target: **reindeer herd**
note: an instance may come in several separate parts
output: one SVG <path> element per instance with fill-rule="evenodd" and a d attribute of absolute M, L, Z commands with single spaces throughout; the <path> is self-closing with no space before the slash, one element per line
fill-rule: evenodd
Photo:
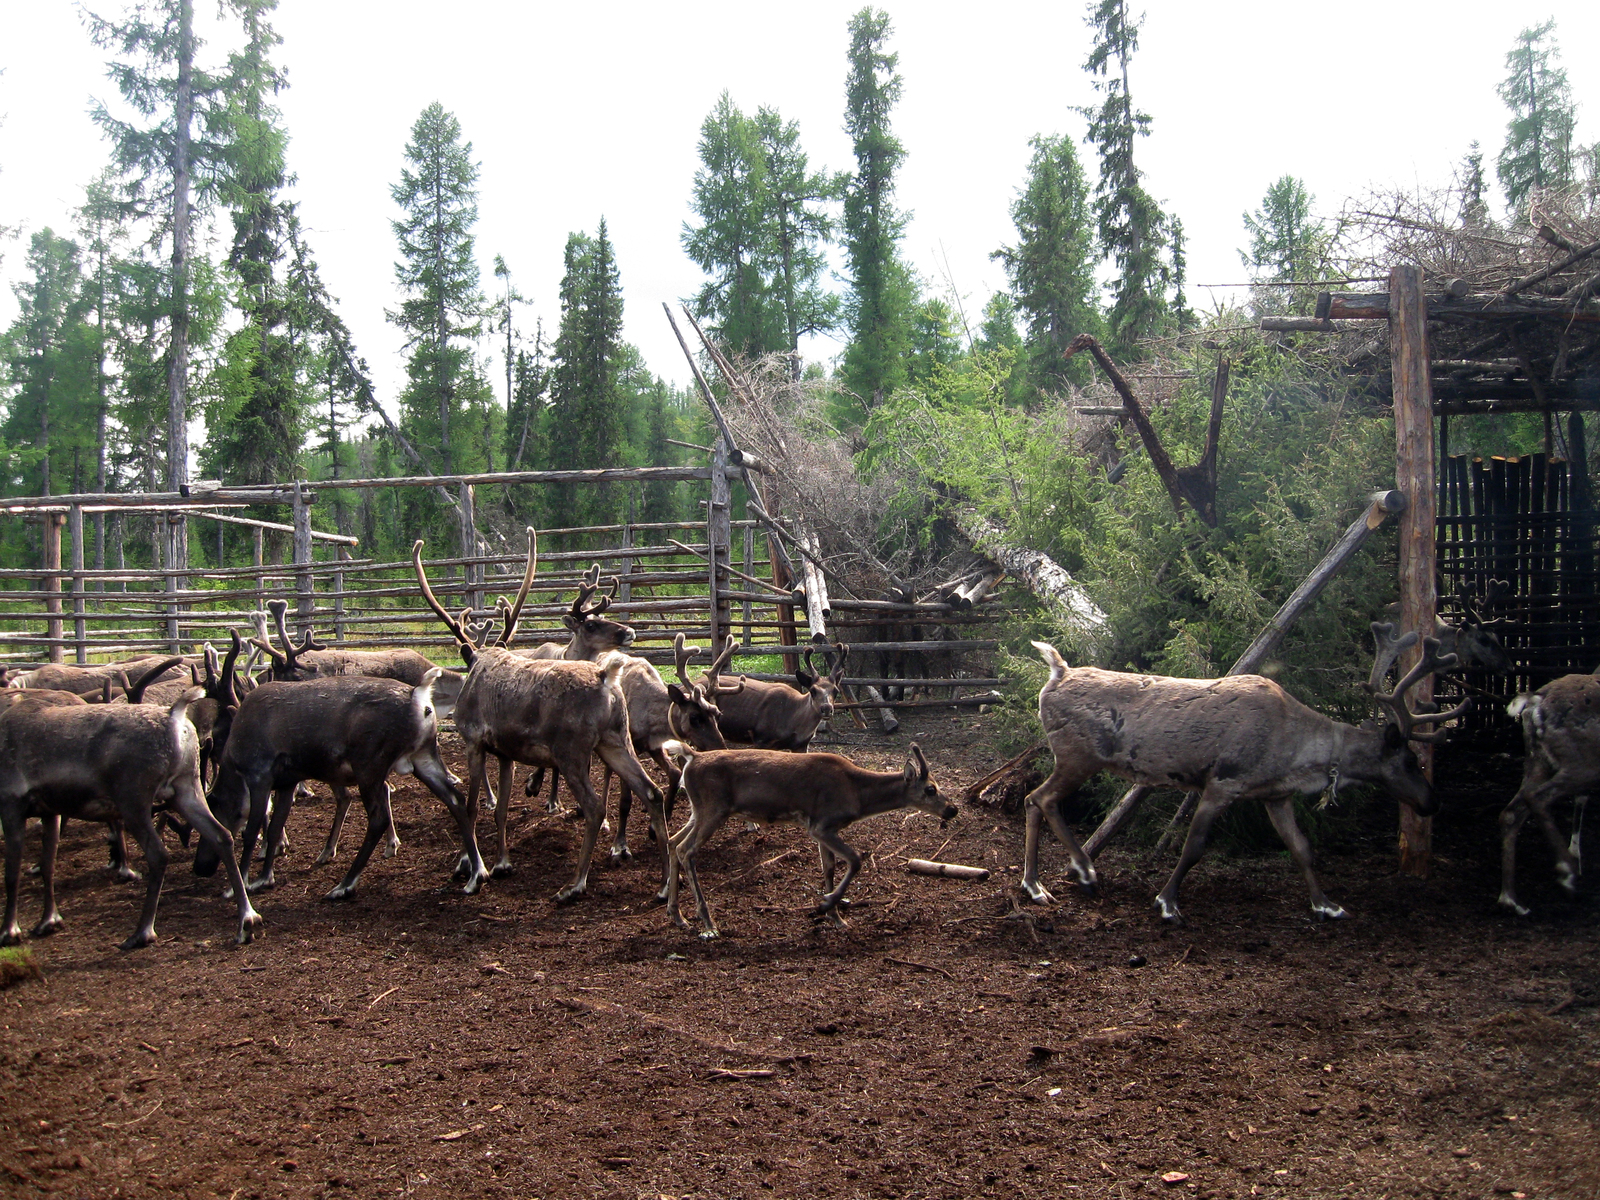
<path fill-rule="evenodd" d="M 806 655 L 795 685 L 726 677 L 732 638 L 697 679 L 687 669 L 694 652 L 679 634 L 671 684 L 645 659 L 626 653 L 634 630 L 605 616 L 611 596 L 592 567 L 564 619 L 569 641 L 514 649 L 519 617 L 537 571 L 537 541 L 531 528 L 526 568 L 514 600 L 499 599 L 493 620 L 450 614 L 431 591 L 417 541 L 412 558 L 422 596 L 456 641 L 467 671 L 451 672 L 408 650 L 365 652 L 322 648 L 308 631 L 294 644 L 279 600 L 256 619 L 248 658 L 237 630 L 224 656 L 149 658 L 107 667 L 50 666 L 14 675 L 0 694 L 0 823 L 5 839 L 6 908 L 0 946 L 21 940 L 17 914 L 26 821 L 40 819 L 43 912 L 31 935 L 48 936 L 62 923 L 54 898 L 55 857 L 63 819 L 105 823 L 118 876 L 132 880 L 122 841 L 130 833 L 146 857 L 145 901 L 125 951 L 151 943 L 168 853 L 158 821 L 198 840 L 193 869 L 204 877 L 224 867 L 243 944 L 263 927 L 250 897 L 272 887 L 295 797 L 309 780 L 330 786 L 337 807 L 318 865 L 334 858 L 353 787 L 368 817 L 364 841 L 328 900 L 350 895 L 380 842 L 395 854 L 390 776 L 415 775 L 455 821 L 460 847 L 453 876 L 468 895 L 512 869 L 507 821 L 516 764 L 531 768 L 525 794 L 536 796 L 548 771 L 551 809 L 564 779 L 583 821 L 575 876 L 554 894 L 560 904 L 584 895 L 614 773 L 621 787 L 611 860 L 628 860 L 627 823 L 633 796 L 642 799 L 663 861 L 659 898 L 680 928 L 679 882 L 687 877 L 703 938 L 718 935 L 696 868 L 696 853 L 727 819 L 801 823 L 818 846 L 822 879 L 815 915 L 838 921 L 862 858 L 840 835 L 856 819 L 895 810 L 920 810 L 947 822 L 957 814 L 914 743 L 903 771 L 876 772 L 810 746 L 844 682 L 846 648 L 824 672 Z M 1034 902 L 1054 902 L 1039 880 L 1040 833 L 1047 823 L 1066 848 L 1076 885 L 1093 895 L 1098 874 L 1062 816 L 1062 802 L 1103 769 L 1140 784 L 1197 789 L 1201 796 L 1179 861 L 1154 903 L 1165 920 L 1181 921 L 1177 894 L 1219 815 L 1236 800 L 1260 800 L 1305 878 L 1317 917 L 1346 916 L 1322 891 L 1291 801 L 1348 784 L 1373 784 L 1423 816 L 1439 807 L 1412 743 L 1437 741 L 1468 705 L 1442 712 L 1413 709 L 1405 697 L 1427 674 L 1453 668 L 1464 658 L 1493 665 L 1494 639 L 1444 626 L 1390 692 L 1383 691 L 1391 666 L 1419 637 L 1374 623 L 1377 657 L 1366 687 L 1387 718 L 1356 727 L 1322 716 L 1259 675 L 1195 681 L 1069 666 L 1053 645 L 1034 643 L 1051 672 L 1038 701 L 1055 769 L 1027 798 L 1021 886 Z M 1511 703 L 1528 745 L 1524 782 L 1502 816 L 1503 906 L 1525 915 L 1514 894 L 1515 838 L 1531 813 L 1556 850 L 1558 882 L 1575 891 L 1579 834 L 1562 842 L 1550 805 L 1600 786 L 1600 677 L 1569 675 Z M 456 778 L 439 755 L 439 717 L 450 716 L 464 746 L 467 780 Z M 494 811 L 498 858 L 488 869 L 476 843 L 481 802 Z M 667 823 L 680 791 L 690 814 L 674 833 Z M 602 791 L 589 778 L 594 757 L 606 768 Z M 658 770 L 665 789 L 641 765 L 647 757 Z M 264 832 L 260 873 L 249 876 Z"/>

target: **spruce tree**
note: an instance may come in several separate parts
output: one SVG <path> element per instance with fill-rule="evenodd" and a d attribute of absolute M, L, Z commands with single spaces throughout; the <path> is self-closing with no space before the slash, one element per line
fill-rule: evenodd
<path fill-rule="evenodd" d="M 1248 249 L 1239 251 L 1242 263 L 1252 273 L 1256 303 L 1264 310 L 1300 312 L 1310 311 L 1315 299 L 1310 289 L 1275 285 L 1313 282 L 1324 273 L 1330 242 L 1326 226 L 1312 215 L 1313 199 L 1302 181 L 1286 174 L 1270 185 L 1258 210 L 1242 215 L 1249 238 Z"/>
<path fill-rule="evenodd" d="M 902 80 L 896 69 L 899 56 L 884 49 L 892 27 L 887 13 L 867 7 L 851 18 L 845 130 L 852 138 L 856 169 L 845 185 L 844 226 L 850 287 L 845 314 L 851 338 L 843 359 L 842 383 L 870 412 L 905 381 L 916 289 L 911 273 L 900 257 L 899 246 L 907 219 L 894 205 L 894 180 L 906 152 L 890 129 L 890 112 L 901 96 Z M 859 408 L 842 414 L 860 422 L 865 415 Z"/>
<path fill-rule="evenodd" d="M 460 122 L 437 102 L 428 106 L 413 125 L 400 180 L 390 191 L 403 216 L 392 223 L 402 257 L 395 265 L 396 278 L 405 297 L 398 310 L 387 314 L 406 334 L 408 381 L 401 398 L 404 428 L 417 445 L 437 454 L 441 474 L 455 474 L 468 455 L 454 428 L 484 385 L 475 375 L 470 342 L 481 333 L 483 304 L 472 231 L 477 219 L 477 166 L 472 160 L 472 145 L 463 141 Z"/>
<path fill-rule="evenodd" d="M 1129 91 L 1128 63 L 1138 44 L 1139 22 L 1128 17 L 1127 0 L 1095 0 L 1087 22 L 1094 31 L 1094 44 L 1085 65 L 1103 99 L 1099 107 L 1080 110 L 1089 120 L 1088 140 L 1097 145 L 1100 167 L 1095 206 L 1101 249 L 1114 263 L 1117 274 L 1112 283 L 1112 306 L 1106 322 L 1113 352 L 1122 357 L 1134 356 L 1139 341 L 1158 332 L 1168 314 L 1165 291 L 1171 268 L 1161 260 L 1168 241 L 1168 226 L 1160 208 L 1141 185 L 1142 174 L 1134 162 L 1135 139 L 1149 133 L 1150 117 L 1134 108 Z"/>
<path fill-rule="evenodd" d="M 1554 18 L 1520 32 L 1515 48 L 1506 55 L 1507 76 L 1497 90 L 1513 115 L 1496 169 L 1512 213 L 1519 212 L 1531 194 L 1541 189 L 1570 185 L 1574 181 L 1572 140 L 1576 115 L 1565 70 L 1555 65 L 1560 52 L 1553 39 Z"/>
<path fill-rule="evenodd" d="M 1027 182 L 1010 210 L 1017 229 L 1017 243 L 992 254 L 1004 264 L 1016 304 L 1027 324 L 1027 379 L 1038 393 L 1059 393 L 1068 382 L 1087 382 L 1088 363 L 1078 358 L 1064 361 L 1062 355 L 1068 343 L 1080 333 L 1100 334 L 1101 326 L 1094 276 L 1093 224 L 1085 178 L 1072 144 L 1066 137 L 1035 137 Z"/>
<path fill-rule="evenodd" d="M 1463 225 L 1468 228 L 1482 228 L 1488 223 L 1488 211 L 1485 199 L 1486 183 L 1483 166 L 1483 155 L 1477 141 L 1473 141 L 1462 163 L 1458 178 L 1458 191 L 1461 198 L 1461 217 Z"/>

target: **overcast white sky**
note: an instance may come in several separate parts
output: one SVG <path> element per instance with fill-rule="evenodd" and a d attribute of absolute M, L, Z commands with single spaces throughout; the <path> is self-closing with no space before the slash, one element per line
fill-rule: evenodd
<path fill-rule="evenodd" d="M 608 219 L 626 295 L 626 332 L 655 372 L 681 382 L 688 376 L 659 306 L 695 292 L 700 273 L 681 251 L 700 125 L 724 88 L 746 112 L 766 103 L 797 122 L 813 165 L 839 170 L 853 165 L 842 122 L 847 20 L 859 3 L 544 3 L 282 0 L 276 22 L 291 86 L 281 98 L 301 212 L 327 281 L 389 407 L 404 373 L 398 332 L 383 316 L 395 303 L 391 187 L 414 119 L 434 99 L 457 115 L 481 165 L 478 251 L 488 291 L 494 254 L 504 256 L 520 288 L 552 334 L 565 236 Z M 1579 141 L 1600 139 L 1600 4 L 1564 0 L 1526 5 L 1395 0 L 1380 6 L 1151 0 L 1131 73 L 1132 95 L 1154 124 L 1138 152 L 1149 191 L 1185 221 L 1195 284 L 1238 282 L 1242 216 L 1284 172 L 1304 178 L 1324 214 L 1370 186 L 1443 184 L 1475 138 L 1492 163 L 1508 116 L 1495 91 L 1517 31 L 1552 14 L 1579 109 Z M 1009 212 L 1036 133 L 1083 133 L 1075 108 L 1095 100 L 1081 65 L 1089 49 L 1084 3 L 888 3 L 905 91 L 893 123 L 907 150 L 898 203 L 913 212 L 904 252 L 937 290 L 951 279 L 973 318 L 1004 277 L 988 254 L 1014 237 Z M 0 0 L 0 224 L 67 231 L 84 185 L 105 162 L 105 145 L 87 117 L 90 96 L 113 97 L 102 60 L 68 0 Z M 18 278 L 24 245 L 7 245 L 0 282 Z M 16 312 L 9 285 L 0 294 L 0 322 Z M 98 0 L 100 12 L 120 13 L 122 0 Z"/>

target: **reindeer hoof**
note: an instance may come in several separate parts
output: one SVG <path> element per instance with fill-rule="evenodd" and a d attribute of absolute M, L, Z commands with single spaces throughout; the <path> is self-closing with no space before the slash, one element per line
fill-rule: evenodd
<path fill-rule="evenodd" d="M 138 931 L 121 943 L 119 949 L 125 952 L 142 948 L 151 944 L 157 939 L 153 931 L 149 932 Z"/>
<path fill-rule="evenodd" d="M 338 901 L 346 898 L 354 891 L 354 885 L 348 885 L 341 883 L 335 887 L 326 894 L 325 899 L 331 901 Z"/>
<path fill-rule="evenodd" d="M 400 846 L 399 841 L 391 841 L 386 844 L 383 853 L 383 857 L 387 859 L 395 857 Z"/>
<path fill-rule="evenodd" d="M 6 947 L 19 944 L 23 941 L 20 929 L 14 927 L 0 934 L 0 947 Z"/>
<path fill-rule="evenodd" d="M 1154 905 L 1163 920 L 1174 925 L 1180 925 L 1184 924 L 1184 919 L 1176 903 L 1168 901 L 1165 897 L 1157 895 Z"/>
<path fill-rule="evenodd" d="M 471 874 L 462 889 L 462 895 L 473 895 L 478 893 L 488 876 L 487 872 L 480 871 Z"/>
<path fill-rule="evenodd" d="M 1557 869 L 1557 881 L 1559 885 L 1568 895 L 1573 896 L 1577 895 L 1577 888 L 1575 872 L 1565 863 L 1559 863 Z"/>
<path fill-rule="evenodd" d="M 241 920 L 240 927 L 235 939 L 235 944 L 242 945 L 249 944 L 254 938 L 262 933 L 264 921 L 258 913 L 252 912 Z"/>
<path fill-rule="evenodd" d="M 1349 913 L 1340 906 L 1333 903 L 1327 905 L 1314 907 L 1313 912 L 1319 919 L 1330 920 L 1348 919 Z"/>
<path fill-rule="evenodd" d="M 1021 886 L 1029 899 L 1036 903 L 1050 905 L 1056 902 L 1054 896 L 1045 888 L 1036 882 L 1023 881 Z"/>
<path fill-rule="evenodd" d="M 246 886 L 247 893 L 253 894 L 273 889 L 276 885 L 275 876 L 269 875 L 248 882 Z"/>
<path fill-rule="evenodd" d="M 573 902 L 584 894 L 585 889 L 577 885 L 569 885 L 560 889 L 555 895 L 554 900 L 559 905 L 565 905 Z"/>
<path fill-rule="evenodd" d="M 708 942 L 720 938 L 720 932 L 714 928 L 701 931 L 698 936 L 701 941 Z"/>
<path fill-rule="evenodd" d="M 1525 917 L 1529 915 L 1531 910 L 1521 905 L 1511 896 L 1503 894 L 1498 898 L 1498 904 L 1516 916 Z"/>
<path fill-rule="evenodd" d="M 57 914 L 47 920 L 41 920 L 30 932 L 31 937 L 40 938 L 52 935 L 64 925 L 64 920 Z"/>
<path fill-rule="evenodd" d="M 612 863 L 618 864 L 630 861 L 633 857 L 631 850 L 625 846 L 612 846 L 610 853 L 610 859 Z"/>
<path fill-rule="evenodd" d="M 129 867 L 123 866 L 114 870 L 114 877 L 117 882 L 128 883 L 140 882 L 144 879 L 142 875 Z"/>
<path fill-rule="evenodd" d="M 493 868 L 491 873 L 494 878 L 503 878 L 509 876 L 513 873 L 513 865 L 509 862 L 499 862 Z"/>

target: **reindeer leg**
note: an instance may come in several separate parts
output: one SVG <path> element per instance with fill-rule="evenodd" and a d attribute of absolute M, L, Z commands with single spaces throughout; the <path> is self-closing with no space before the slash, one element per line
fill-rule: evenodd
<path fill-rule="evenodd" d="M 1321 919 L 1345 919 L 1349 915 L 1342 907 L 1328 900 L 1322 891 L 1314 869 L 1314 859 L 1310 845 L 1294 818 L 1292 799 L 1287 797 L 1275 801 L 1267 802 L 1265 806 L 1270 820 L 1305 878 L 1310 894 L 1312 912 Z"/>
<path fill-rule="evenodd" d="M 232 895 L 237 898 L 238 928 L 235 940 L 237 944 L 247 944 L 263 928 L 263 920 L 251 904 L 243 872 L 240 867 L 231 833 L 211 812 L 194 778 L 177 781 L 174 805 L 203 839 L 211 844 L 230 877 Z"/>
<path fill-rule="evenodd" d="M 705 813 L 697 806 L 692 809 L 690 820 L 672 838 L 671 849 L 675 858 L 674 876 L 669 884 L 668 906 L 677 924 L 685 925 L 677 908 L 676 873 L 679 869 L 688 879 L 696 901 L 698 919 L 701 925 L 700 938 L 707 940 L 719 937 L 720 933 L 712 917 L 696 870 L 695 857 L 698 850 L 727 818 L 728 811 L 718 805 L 714 813 Z M 691 805 L 695 798 L 691 795 Z"/>
<path fill-rule="evenodd" d="M 490 797 L 495 800 L 495 818 L 499 852 L 499 858 L 491 873 L 496 877 L 508 876 L 512 871 L 509 849 L 508 820 L 509 814 L 509 790 L 514 781 L 513 776 L 514 768 L 510 759 L 496 754 L 499 767 L 499 796 L 497 800 L 493 787 L 487 787 Z"/>
<path fill-rule="evenodd" d="M 272 795 L 271 817 L 268 826 L 261 874 L 247 885 L 250 892 L 258 892 L 276 887 L 274 868 L 275 862 L 281 852 L 285 825 L 292 807 L 296 788 L 292 786 L 275 790 Z"/>
<path fill-rule="evenodd" d="M 486 785 L 486 756 L 481 747 L 468 744 L 466 755 L 469 777 L 466 799 L 462 814 L 458 819 L 462 832 L 463 847 L 452 878 L 467 880 L 463 894 L 476 894 L 487 875 L 478 851 L 476 836 L 476 822 L 478 811 L 478 795 L 481 787 Z"/>
<path fill-rule="evenodd" d="M 18 894 L 21 877 L 26 807 L 20 802 L 8 807 L 5 820 L 0 822 L 4 830 L 5 858 L 6 908 L 3 926 L 0 926 L 0 946 L 12 946 L 22 941 L 22 933 L 17 920 Z"/>
<path fill-rule="evenodd" d="M 40 921 L 29 933 L 34 937 L 49 936 L 62 926 L 63 922 L 57 908 L 54 887 L 54 873 L 62 823 L 61 816 L 47 816 L 41 819 L 41 846 L 40 869 L 44 903 Z"/>
<path fill-rule="evenodd" d="M 1059 814 L 1059 804 L 1083 785 L 1085 778 L 1080 768 L 1065 768 L 1058 762 L 1049 777 L 1023 800 L 1026 814 L 1024 868 L 1021 884 L 1029 898 L 1040 904 L 1054 903 L 1053 895 L 1038 882 L 1038 861 L 1040 834 L 1046 819 L 1068 850 L 1074 875 L 1081 887 L 1091 895 L 1095 894 L 1098 879 L 1092 864 Z"/>
<path fill-rule="evenodd" d="M 631 812 L 633 798 L 631 791 L 625 782 L 621 782 L 619 787 L 618 820 L 610 853 L 612 863 L 621 863 L 629 860 L 633 857 L 627 843 L 627 822 Z M 610 785 L 613 772 L 610 766 L 606 763 L 603 774 L 602 803 L 608 805 Z"/>
<path fill-rule="evenodd" d="M 270 777 L 248 779 L 250 795 L 248 813 L 244 830 L 238 841 L 239 863 L 243 878 L 248 881 L 256 842 L 266 821 L 271 789 Z M 233 898 L 232 883 L 224 893 L 224 898 Z"/>
<path fill-rule="evenodd" d="M 1527 916 L 1530 910 L 1520 904 L 1515 896 L 1516 841 L 1529 814 L 1528 796 L 1549 779 L 1548 773 L 1542 773 L 1542 779 L 1531 772 L 1499 817 L 1502 846 L 1502 885 L 1497 903 L 1519 916 Z"/>
<path fill-rule="evenodd" d="M 327 894 L 326 899 L 335 901 L 347 897 L 354 889 L 378 841 L 387 835 L 392 819 L 390 803 L 390 788 L 386 781 L 380 780 L 375 784 L 369 782 L 361 785 L 360 790 L 368 821 L 367 831 L 361 847 L 344 879 Z"/>
<path fill-rule="evenodd" d="M 155 826 L 149 804 L 149 798 L 145 798 L 130 805 L 119 803 L 118 807 L 125 817 L 134 817 L 124 823 L 129 826 L 145 855 L 147 866 L 147 890 L 139 921 L 133 934 L 119 945 L 121 950 L 128 951 L 144 947 L 156 940 L 155 918 L 160 896 L 161 886 L 169 855 Z M 235 884 L 243 895 L 242 886 Z"/>
<path fill-rule="evenodd" d="M 456 820 L 463 847 L 462 860 L 466 866 L 466 894 L 474 894 L 489 875 L 479 853 L 473 822 L 469 819 L 467 798 L 459 790 L 459 783 L 436 755 L 431 756 L 413 755 L 413 768 L 416 775 L 445 806 Z"/>
<path fill-rule="evenodd" d="M 1575 798 L 1573 809 L 1573 827 L 1568 846 L 1568 852 L 1574 864 L 1577 874 L 1581 875 L 1581 835 L 1583 820 L 1588 799 L 1587 795 L 1581 795 Z"/>
<path fill-rule="evenodd" d="M 1204 790 L 1191 822 L 1180 859 L 1171 877 L 1156 898 L 1155 904 L 1164 920 L 1181 924 L 1183 919 L 1177 901 L 1179 889 L 1186 874 L 1204 854 L 1210 830 L 1217 817 L 1233 801 L 1234 795 L 1219 790 L 1213 782 Z"/>
<path fill-rule="evenodd" d="M 1557 883 L 1570 895 L 1575 895 L 1578 867 L 1571 853 L 1569 844 L 1563 841 L 1550 809 L 1551 802 L 1573 790 L 1565 772 L 1561 771 L 1527 797 L 1529 807 L 1537 818 L 1556 856 Z"/>
<path fill-rule="evenodd" d="M 121 821 L 114 818 L 107 822 L 107 836 L 109 865 L 113 872 L 114 878 L 121 882 L 137 882 L 141 877 L 129 864 Z"/>
<path fill-rule="evenodd" d="M 571 883 L 557 891 L 554 900 L 559 904 L 566 904 L 575 900 L 585 892 L 594 847 L 598 840 L 605 813 L 604 802 L 596 795 L 589 777 L 588 764 L 574 761 L 556 768 L 568 779 L 569 786 L 574 793 L 585 819 L 585 824 L 575 878 Z"/>
<path fill-rule="evenodd" d="M 333 822 L 323 849 L 313 863 L 318 866 L 331 862 L 337 855 L 342 831 L 351 801 L 351 797 L 347 789 L 341 785 L 331 785 L 336 806 Z"/>
<path fill-rule="evenodd" d="M 821 902 L 812 915 L 816 917 L 830 916 L 836 925 L 843 927 L 844 922 L 838 911 L 848 887 L 860 869 L 861 861 L 860 853 L 843 841 L 836 829 L 813 824 L 809 829 L 810 834 L 827 853 L 836 858 L 842 858 L 846 864 L 844 876 L 837 886 L 824 895 Z M 832 870 L 825 872 L 831 884 Z"/>

